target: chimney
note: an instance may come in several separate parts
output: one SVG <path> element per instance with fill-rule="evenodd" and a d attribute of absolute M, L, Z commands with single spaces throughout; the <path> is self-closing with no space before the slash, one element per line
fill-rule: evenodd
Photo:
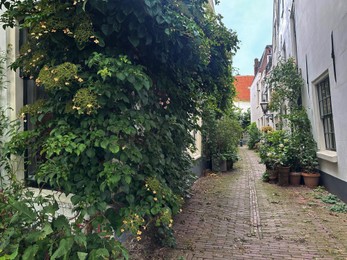
<path fill-rule="evenodd" d="M 254 75 L 255 77 L 258 71 L 259 65 L 259 61 L 256 57 L 256 59 L 254 59 Z"/>

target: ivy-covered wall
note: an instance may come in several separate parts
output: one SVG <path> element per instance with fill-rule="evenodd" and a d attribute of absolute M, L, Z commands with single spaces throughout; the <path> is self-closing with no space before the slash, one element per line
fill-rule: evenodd
<path fill-rule="evenodd" d="M 189 187 L 192 175 L 190 170 L 191 159 L 187 150 L 194 143 L 190 132 L 199 129 L 197 122 L 205 102 L 210 95 L 215 97 L 215 106 L 223 110 L 235 94 L 231 86 L 231 55 L 237 50 L 237 36 L 225 28 L 220 19 L 206 8 L 207 1 L 201 0 L 188 1 L 156 0 L 61 0 L 23 1 L 1 0 L 0 7 L 8 9 L 0 20 L 8 27 L 17 26 L 16 19 L 28 36 L 20 51 L 20 57 L 11 65 L 14 70 L 22 70 L 22 78 L 34 80 L 38 88 L 44 90 L 45 95 L 34 103 L 23 107 L 19 114 L 21 120 L 29 120 L 35 128 L 15 134 L 10 144 L 8 152 L 21 155 L 30 147 L 28 162 L 35 156 L 37 162 L 36 179 L 39 186 L 60 190 L 66 194 L 74 194 L 71 199 L 78 213 L 76 226 L 82 226 L 94 234 L 93 230 L 103 230 L 102 236 L 133 232 L 140 241 L 142 232 L 152 227 L 156 238 L 166 244 L 173 245 L 172 228 L 172 216 L 180 211 L 185 190 Z M 71 249 L 64 253 L 71 258 L 78 252 Z M 58 235 L 60 239 L 66 239 L 70 234 L 62 232 Z M 84 253 L 90 253 L 86 248 Z"/>

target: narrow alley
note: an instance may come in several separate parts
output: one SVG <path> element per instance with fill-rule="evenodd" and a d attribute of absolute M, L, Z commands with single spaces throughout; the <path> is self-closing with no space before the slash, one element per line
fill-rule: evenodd
<path fill-rule="evenodd" d="M 179 259 L 183 260 L 197 259 L 201 260 L 210 259 L 220 260 L 231 259 L 347 259 L 347 221 L 346 214 L 330 212 L 328 206 L 315 197 L 316 192 L 303 186 L 297 187 L 280 187 L 276 185 L 262 182 L 261 177 L 265 169 L 263 165 L 258 164 L 258 155 L 244 147 L 240 147 L 240 154 L 241 159 L 235 166 L 233 171 L 220 175 L 213 174 L 199 179 L 193 188 L 193 196 L 186 204 L 181 214 L 176 217 L 174 228 L 177 240 L 177 249 L 159 249 L 150 259 Z"/>

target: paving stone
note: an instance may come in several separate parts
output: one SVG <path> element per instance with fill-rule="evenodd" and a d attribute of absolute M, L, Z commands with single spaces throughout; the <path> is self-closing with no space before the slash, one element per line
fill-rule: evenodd
<path fill-rule="evenodd" d="M 195 260 L 224 259 L 347 259 L 347 214 L 333 214 L 317 200 L 313 198 L 313 191 L 303 186 L 295 187 L 280 187 L 276 185 L 262 182 L 261 177 L 266 168 L 259 163 L 258 155 L 244 147 L 240 147 L 240 161 L 234 165 L 235 169 L 224 174 L 213 175 L 201 178 L 196 182 L 192 190 L 193 196 L 185 205 L 182 213 L 175 218 L 174 228 L 178 249 L 166 249 L 162 258 L 166 260 L 175 259 Z"/>

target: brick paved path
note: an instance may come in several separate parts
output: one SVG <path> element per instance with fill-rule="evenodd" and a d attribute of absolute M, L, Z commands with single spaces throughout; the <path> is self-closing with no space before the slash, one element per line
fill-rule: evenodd
<path fill-rule="evenodd" d="M 151 259 L 173 259 L 188 260 L 193 259 L 202 260 L 213 259 L 217 260 L 234 259 L 347 259 L 347 214 L 332 214 L 323 203 L 313 197 L 313 191 L 305 187 L 280 187 L 274 184 L 264 183 L 260 180 L 265 167 L 257 163 L 259 160 L 255 153 L 244 147 L 239 149 L 241 160 L 235 165 L 234 171 L 221 175 L 204 177 L 198 180 L 193 189 L 193 197 L 186 204 L 181 214 L 176 217 L 174 227 L 178 245 L 176 249 L 162 249 L 153 254 Z"/>

